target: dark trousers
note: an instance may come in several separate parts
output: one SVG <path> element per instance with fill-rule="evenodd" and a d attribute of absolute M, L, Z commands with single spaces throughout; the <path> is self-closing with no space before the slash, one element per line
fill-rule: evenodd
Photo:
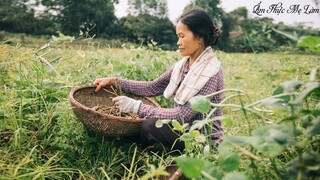
<path fill-rule="evenodd" d="M 142 122 L 140 133 L 140 141 L 141 145 L 145 148 L 150 148 L 151 151 L 158 152 L 167 152 L 176 151 L 182 153 L 185 147 L 184 142 L 178 139 L 180 135 L 179 133 L 172 130 L 172 126 L 169 124 L 165 124 L 160 128 L 156 128 L 155 124 L 157 120 L 153 120 L 149 119 Z"/>

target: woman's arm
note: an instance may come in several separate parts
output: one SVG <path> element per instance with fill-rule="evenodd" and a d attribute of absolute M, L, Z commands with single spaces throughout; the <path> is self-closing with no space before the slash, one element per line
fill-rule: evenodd
<path fill-rule="evenodd" d="M 210 94 L 214 92 L 220 91 L 224 89 L 224 82 L 223 73 L 222 69 L 220 69 L 217 74 L 213 77 L 212 82 L 210 78 L 209 82 L 201 89 L 201 95 L 206 95 Z M 211 102 L 215 104 L 220 104 L 218 103 L 222 102 L 224 94 L 222 93 L 221 93 L 217 95 L 212 97 L 210 100 Z M 214 112 L 213 117 L 215 117 L 222 116 L 222 110 L 219 108 Z"/>
<path fill-rule="evenodd" d="M 189 122 L 190 120 L 196 113 L 192 111 L 191 107 L 189 103 L 186 103 L 186 104 L 182 106 L 180 105 L 175 105 L 175 107 L 173 108 L 156 108 L 153 106 L 148 105 L 144 104 L 141 104 L 138 112 L 139 116 L 145 119 L 150 119 L 169 120 L 177 120 L 181 122 Z"/>
<path fill-rule="evenodd" d="M 149 96 L 147 97 L 159 95 L 164 91 L 168 84 L 170 80 L 171 74 L 173 69 L 171 68 L 168 70 L 158 78 L 154 80 L 149 82 L 145 81 L 139 81 L 129 80 L 118 78 L 117 77 L 117 81 L 121 86 L 123 91 L 127 93 L 129 93 L 140 96 Z"/>
<path fill-rule="evenodd" d="M 148 119 L 159 119 L 164 120 L 169 119 L 173 120 L 173 119 L 177 120 L 181 122 L 190 122 L 190 121 L 194 116 L 198 114 L 197 112 L 193 112 L 191 108 L 191 106 L 188 102 L 183 105 L 177 105 L 176 103 L 174 108 L 156 108 L 152 106 L 144 104 L 141 104 L 138 113 L 141 118 Z M 223 79 L 223 74 L 221 68 L 218 73 L 210 79 L 206 85 L 201 89 L 197 95 L 207 95 L 212 93 L 223 89 L 224 88 Z M 223 98 L 223 93 L 218 95 L 211 98 L 211 102 L 215 103 L 219 103 L 221 102 Z M 214 116 L 221 116 L 222 114 L 221 110 L 219 108 L 214 114 Z"/>

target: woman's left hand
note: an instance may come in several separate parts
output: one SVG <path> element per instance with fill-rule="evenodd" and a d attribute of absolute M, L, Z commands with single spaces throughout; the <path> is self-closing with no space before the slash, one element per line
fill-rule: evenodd
<path fill-rule="evenodd" d="M 112 99 L 112 100 L 119 108 L 121 112 L 130 113 L 130 112 L 137 113 L 138 113 L 139 108 L 142 102 L 140 101 L 142 100 L 135 100 L 126 96 L 118 96 Z"/>
<path fill-rule="evenodd" d="M 95 90 L 95 92 L 97 92 L 102 88 L 106 86 L 111 84 L 115 84 L 116 83 L 116 79 L 118 78 L 115 77 L 110 77 L 106 78 L 100 78 L 96 79 L 93 83 L 93 85 L 96 85 L 97 86 Z"/>

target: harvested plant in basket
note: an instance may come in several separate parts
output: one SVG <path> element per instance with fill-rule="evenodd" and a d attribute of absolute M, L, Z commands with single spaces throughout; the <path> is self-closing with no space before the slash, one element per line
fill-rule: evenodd
<path fill-rule="evenodd" d="M 106 106 L 98 104 L 99 105 L 95 105 L 97 106 L 92 107 L 92 109 L 100 113 L 105 114 L 116 116 L 124 117 L 129 118 L 137 119 L 140 117 L 135 113 L 127 113 L 121 112 L 119 108 L 114 104 L 111 106 Z M 111 85 L 110 87 L 112 91 L 109 90 L 104 88 L 100 89 L 106 92 L 114 95 L 114 97 L 125 95 L 127 96 L 131 96 L 123 93 L 121 89 L 121 86 L 115 85 Z M 113 97 L 110 97 L 111 100 Z"/>
<path fill-rule="evenodd" d="M 107 136 L 128 136 L 133 135 L 139 133 L 140 127 L 142 121 L 137 114 L 131 113 L 121 113 L 111 100 L 117 96 L 124 95 L 128 96 L 137 100 L 141 100 L 143 103 L 151 105 L 156 107 L 160 107 L 155 101 L 150 98 L 146 97 L 142 97 L 129 94 L 122 94 L 120 87 L 111 86 L 107 86 L 103 88 L 104 89 L 97 92 L 95 92 L 96 86 L 88 85 L 84 86 L 76 87 L 71 90 L 69 94 L 69 99 L 71 104 L 73 108 L 73 111 L 79 121 L 83 123 L 87 128 L 94 132 Z"/>

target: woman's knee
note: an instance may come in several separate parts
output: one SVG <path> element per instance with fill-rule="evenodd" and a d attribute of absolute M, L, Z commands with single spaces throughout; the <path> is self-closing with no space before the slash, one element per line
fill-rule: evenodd
<path fill-rule="evenodd" d="M 156 128 L 155 123 L 157 122 L 154 120 L 146 120 L 142 122 L 141 127 L 141 133 L 142 131 L 145 135 L 145 133 L 154 132 L 154 131 Z"/>

